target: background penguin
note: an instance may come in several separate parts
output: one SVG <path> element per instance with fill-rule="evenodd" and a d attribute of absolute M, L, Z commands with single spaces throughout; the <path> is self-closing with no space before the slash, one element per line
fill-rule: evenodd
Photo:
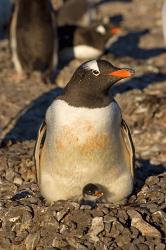
<path fill-rule="evenodd" d="M 115 28 L 107 24 L 101 24 L 97 22 L 98 23 L 95 23 L 89 27 L 84 27 L 73 25 L 69 25 L 63 26 L 58 28 L 59 48 L 59 57 L 61 61 L 69 60 L 73 58 L 82 59 L 93 59 L 98 57 L 102 55 L 103 52 L 107 46 L 108 42 L 120 32 L 120 29 Z"/>
<path fill-rule="evenodd" d="M 163 31 L 165 42 L 166 45 L 166 0 L 164 0 L 162 8 L 162 14 L 161 12 L 162 16 L 162 21 Z"/>
<path fill-rule="evenodd" d="M 64 1 L 64 3 L 58 12 L 58 26 L 70 25 L 74 25 L 89 26 L 93 20 L 95 20 L 97 17 L 95 8 L 95 4 L 101 0 L 66 0 L 68 1 Z"/>
<path fill-rule="evenodd" d="M 15 4 L 11 23 L 10 32 L 10 45 L 12 56 L 12 60 L 14 64 L 16 70 L 21 78 L 24 72 L 29 73 L 33 71 L 41 72 L 44 76 L 48 76 L 53 68 L 57 65 L 57 45 L 56 26 L 52 9 L 51 4 L 49 0 L 15 0 Z"/>
<path fill-rule="evenodd" d="M 106 202 L 120 202 L 126 198 L 133 190 L 134 178 L 134 148 L 129 128 L 122 117 L 121 111 L 119 106 L 113 98 L 109 94 L 109 88 L 121 79 L 132 76 L 134 72 L 130 69 L 120 69 L 105 60 L 93 60 L 84 63 L 76 70 L 71 79 L 59 97 L 51 104 L 46 113 L 46 118 L 39 131 L 35 151 L 35 157 L 37 173 L 37 178 L 42 195 L 50 202 L 60 200 L 70 199 L 73 197 L 79 197 L 82 192 L 82 188 L 88 183 L 97 183 L 103 188 Z"/>

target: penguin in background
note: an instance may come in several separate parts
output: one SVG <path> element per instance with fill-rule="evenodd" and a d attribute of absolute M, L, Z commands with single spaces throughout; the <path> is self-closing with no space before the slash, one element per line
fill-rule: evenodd
<path fill-rule="evenodd" d="M 64 3 L 60 9 L 58 11 L 58 26 L 71 25 L 78 25 L 86 27 L 90 26 L 92 21 L 97 19 L 96 9 L 95 6 L 101 0 L 66 0 L 68 1 L 64 1 Z"/>
<path fill-rule="evenodd" d="M 107 47 L 108 43 L 110 45 L 111 40 L 115 38 L 120 32 L 121 34 L 121 29 L 110 25 L 111 24 L 103 24 L 98 22 L 94 22 L 90 27 L 85 27 L 73 25 L 69 25 L 61 26 L 58 28 L 59 50 L 59 57 L 60 61 L 64 62 L 72 59 L 73 58 L 90 60 L 98 57 L 101 56 Z"/>
<path fill-rule="evenodd" d="M 55 16 L 53 12 L 52 6 L 50 0 L 14 0 L 14 6 L 12 20 L 11 18 L 9 44 L 11 52 L 13 64 L 17 73 L 13 79 L 17 81 L 23 80 L 26 74 L 30 74 L 33 72 L 38 72 L 42 75 L 43 79 L 47 81 L 50 75 L 53 70 L 57 65 L 57 52 L 58 46 L 56 24 Z"/>

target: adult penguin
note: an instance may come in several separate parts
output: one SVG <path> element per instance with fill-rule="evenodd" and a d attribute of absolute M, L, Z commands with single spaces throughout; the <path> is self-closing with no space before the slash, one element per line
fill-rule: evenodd
<path fill-rule="evenodd" d="M 10 45 L 13 63 L 17 73 L 16 80 L 21 79 L 25 73 L 31 73 L 34 71 L 40 72 L 43 76 L 47 78 L 50 74 L 53 69 L 57 64 L 57 45 L 56 26 L 55 17 L 53 14 L 52 6 L 50 0 L 15 0 L 13 14 L 11 22 L 10 31 Z"/>

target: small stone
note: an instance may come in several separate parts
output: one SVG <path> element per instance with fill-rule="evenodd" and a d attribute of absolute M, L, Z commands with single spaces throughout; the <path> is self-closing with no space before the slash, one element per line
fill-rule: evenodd
<path fill-rule="evenodd" d="M 56 218 L 59 223 L 65 216 L 66 216 L 69 211 L 69 209 L 65 209 L 67 210 L 62 210 L 56 213 Z"/>
<path fill-rule="evenodd" d="M 125 244 L 130 242 L 131 241 L 131 237 L 130 239 L 129 235 L 126 235 L 122 234 L 116 237 L 116 239 L 117 245 L 123 249 L 123 247 Z"/>
<path fill-rule="evenodd" d="M 139 248 L 133 243 L 132 243 L 129 248 L 129 250 L 139 250 Z"/>
<path fill-rule="evenodd" d="M 104 223 L 109 223 L 117 221 L 117 218 L 109 215 L 110 214 L 104 216 Z"/>
<path fill-rule="evenodd" d="M 139 234 L 139 230 L 134 227 L 131 226 L 132 238 L 137 238 Z"/>
<path fill-rule="evenodd" d="M 83 250 L 88 250 L 88 249 L 85 245 L 81 244 L 77 241 L 78 240 L 73 237 L 68 237 L 67 239 L 67 243 L 68 242 L 70 246 L 74 247 L 74 249 Z"/>
<path fill-rule="evenodd" d="M 61 234 L 56 233 L 54 236 L 54 238 L 52 242 L 52 246 L 56 248 L 61 248 L 59 249 L 66 247 L 68 247 L 68 241 L 67 243 L 66 239 L 63 239 Z"/>
<path fill-rule="evenodd" d="M 24 180 L 20 177 L 15 177 L 13 183 L 14 181 L 14 184 L 18 185 L 22 185 L 23 181 Z"/>
<path fill-rule="evenodd" d="M 29 234 L 25 240 L 25 242 L 26 250 L 31 250 L 35 249 L 40 239 L 40 235 L 39 232 L 35 232 L 37 233 Z"/>
<path fill-rule="evenodd" d="M 166 247 L 164 243 L 160 243 L 156 245 L 155 250 L 165 250 L 165 246 Z"/>
<path fill-rule="evenodd" d="M 149 250 L 149 248 L 147 244 L 141 243 L 139 244 L 137 244 L 138 249 L 141 250 Z"/>
<path fill-rule="evenodd" d="M 59 233 L 60 232 L 62 235 L 67 229 L 68 231 L 68 226 L 67 226 L 63 224 L 64 225 L 60 225 Z"/>
<path fill-rule="evenodd" d="M 6 180 L 11 181 L 13 181 L 14 177 L 14 172 L 12 168 L 8 168 L 6 171 Z"/>
<path fill-rule="evenodd" d="M 134 210 L 128 210 L 128 213 L 131 219 L 131 226 L 136 227 L 142 234 L 144 236 L 159 237 L 160 239 L 161 235 L 160 232 L 154 227 L 152 226 L 144 220 L 143 219 L 141 215 L 141 214 Z"/>
<path fill-rule="evenodd" d="M 110 233 L 111 228 L 111 224 L 109 223 L 104 223 L 104 225 L 106 233 Z"/>
<path fill-rule="evenodd" d="M 112 225 L 111 232 L 110 233 L 111 237 L 115 238 L 120 234 L 121 234 L 124 229 L 123 225 L 119 222 L 117 221 L 113 222 Z"/>
<path fill-rule="evenodd" d="M 92 219 L 92 224 L 89 230 L 88 234 L 90 238 L 93 242 L 95 242 L 99 241 L 99 239 L 97 235 L 100 233 L 104 230 L 104 226 L 103 219 L 102 217 L 96 217 Z"/>

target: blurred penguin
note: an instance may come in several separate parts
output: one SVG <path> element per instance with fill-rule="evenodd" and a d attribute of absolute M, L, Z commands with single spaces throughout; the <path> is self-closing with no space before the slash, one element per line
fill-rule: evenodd
<path fill-rule="evenodd" d="M 40 72 L 44 80 L 48 81 L 49 78 L 52 71 L 57 65 L 57 43 L 58 45 L 56 30 L 56 22 L 52 7 L 50 0 L 14 0 L 14 7 L 13 14 L 10 27 L 10 40 L 9 42 L 12 56 L 12 60 L 17 73 L 15 80 L 19 81 L 24 77 L 24 73 L 29 74 L 33 72 Z"/>
<path fill-rule="evenodd" d="M 163 31 L 165 42 L 166 45 L 166 0 L 164 0 L 164 2 L 162 8 L 162 19 Z"/>
<path fill-rule="evenodd" d="M 72 58 L 83 59 L 93 59 L 98 57 L 101 56 L 107 47 L 108 43 L 110 44 L 110 41 L 121 32 L 121 28 L 114 27 L 108 24 L 101 24 L 97 22 L 95 23 L 89 27 L 84 27 L 73 25 L 68 25 L 62 26 L 58 28 L 59 50 L 59 57 L 61 62 L 65 62 L 72 59 Z"/>
<path fill-rule="evenodd" d="M 71 25 L 75 25 L 88 26 L 90 25 L 92 21 L 97 19 L 97 16 L 95 6 L 101 0 L 66 0 L 68 1 L 64 1 L 64 3 L 58 12 L 58 26 Z"/>

